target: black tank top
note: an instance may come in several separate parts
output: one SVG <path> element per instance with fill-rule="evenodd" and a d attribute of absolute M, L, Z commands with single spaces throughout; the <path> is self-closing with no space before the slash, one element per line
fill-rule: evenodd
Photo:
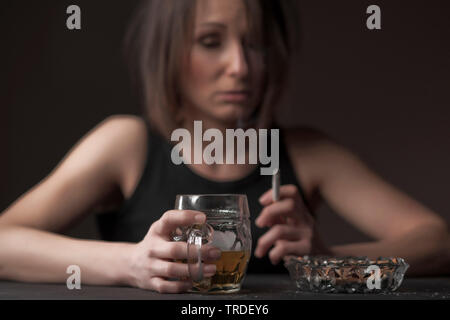
<path fill-rule="evenodd" d="M 247 194 L 250 213 L 252 240 L 252 255 L 247 269 L 248 273 L 287 273 L 282 261 L 274 267 L 266 255 L 263 259 L 256 258 L 253 254 L 257 240 L 269 229 L 257 227 L 254 222 L 263 209 L 258 200 L 263 193 L 270 189 L 272 180 L 270 175 L 260 175 L 260 165 L 246 176 L 238 180 L 223 182 L 217 182 L 201 177 L 184 164 L 174 165 L 171 159 L 171 152 L 173 145 L 147 124 L 148 143 L 146 164 L 139 182 L 132 195 L 124 201 L 122 207 L 117 211 L 97 215 L 97 225 L 102 239 L 108 241 L 132 242 L 136 243 L 142 240 L 147 233 L 151 224 L 160 218 L 163 213 L 174 208 L 176 194 Z M 279 167 L 281 174 L 281 185 L 292 184 L 296 185 L 307 207 L 311 209 L 297 178 L 286 149 L 283 130 L 280 129 Z"/>

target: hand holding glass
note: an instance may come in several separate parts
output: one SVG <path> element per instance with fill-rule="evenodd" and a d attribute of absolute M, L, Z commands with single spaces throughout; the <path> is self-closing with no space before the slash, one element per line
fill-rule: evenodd
<path fill-rule="evenodd" d="M 206 216 L 206 224 L 197 224 L 187 228 L 181 228 L 173 236 L 173 241 L 187 241 L 188 263 L 189 272 L 194 284 L 190 292 L 225 293 L 238 292 L 244 280 L 248 263 L 251 253 L 251 245 L 252 241 L 250 227 L 248 202 L 246 195 L 230 194 L 206 194 L 202 195 L 177 195 L 175 203 L 175 210 L 194 210 L 203 212 Z M 218 248 L 222 251 L 220 259 L 216 261 L 216 274 L 211 277 L 204 277 L 202 272 L 204 259 L 201 255 L 207 245 Z"/>

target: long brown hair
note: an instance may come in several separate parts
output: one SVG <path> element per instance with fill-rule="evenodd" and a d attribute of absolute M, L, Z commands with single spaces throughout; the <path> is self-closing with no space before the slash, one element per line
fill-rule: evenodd
<path fill-rule="evenodd" d="M 142 0 L 132 20 L 125 39 L 125 48 L 130 65 L 133 79 L 139 91 L 147 118 L 150 124 L 164 136 L 170 140 L 171 132 L 180 126 L 178 117 L 180 105 L 178 76 L 181 69 L 181 64 L 186 54 L 186 50 L 194 28 L 196 0 Z M 261 35 L 265 52 L 266 75 L 264 95 L 257 109 L 255 128 L 265 128 L 272 122 L 273 110 L 276 106 L 286 81 L 287 70 L 292 51 L 297 47 L 297 28 L 295 15 L 296 11 L 295 0 L 242 0 L 245 5 L 251 32 Z"/>

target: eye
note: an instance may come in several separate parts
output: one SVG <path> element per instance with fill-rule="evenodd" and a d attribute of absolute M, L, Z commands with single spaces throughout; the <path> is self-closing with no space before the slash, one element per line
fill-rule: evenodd
<path fill-rule="evenodd" d="M 212 49 L 220 47 L 221 43 L 220 35 L 212 34 L 211 35 L 207 35 L 203 37 L 200 38 L 199 43 L 204 47 L 210 49 Z"/>

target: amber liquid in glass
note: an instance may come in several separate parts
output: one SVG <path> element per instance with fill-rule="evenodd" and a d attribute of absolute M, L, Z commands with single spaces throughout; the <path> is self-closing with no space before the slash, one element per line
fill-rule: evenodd
<path fill-rule="evenodd" d="M 246 272 L 247 267 L 250 256 L 250 252 L 246 251 L 222 251 L 220 259 L 215 261 L 216 269 L 216 273 L 211 277 L 205 278 L 198 282 L 194 282 L 190 292 L 226 293 L 236 292 L 240 290 L 241 284 Z"/>

